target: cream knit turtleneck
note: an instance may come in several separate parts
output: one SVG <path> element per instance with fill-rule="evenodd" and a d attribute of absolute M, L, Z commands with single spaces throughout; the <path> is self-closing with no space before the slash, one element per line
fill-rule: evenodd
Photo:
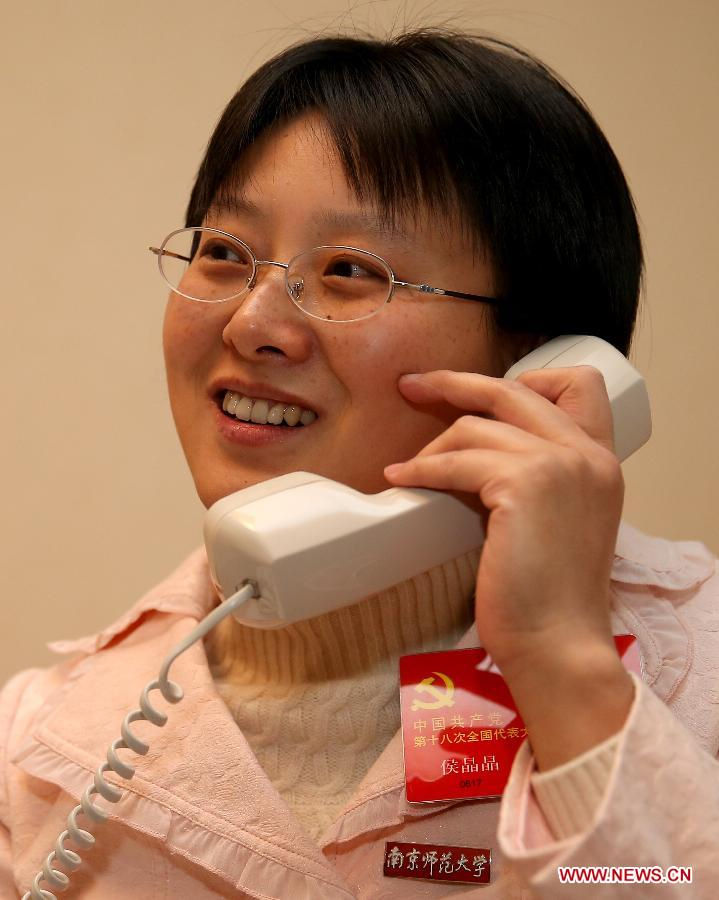
<path fill-rule="evenodd" d="M 348 607 L 277 630 L 252 629 L 228 617 L 204 639 L 208 661 L 219 692 L 270 780 L 310 835 L 316 839 L 330 825 L 400 725 L 398 662 L 400 655 L 453 647 L 472 623 L 474 611 L 473 598 L 479 551 L 474 551 Z"/>

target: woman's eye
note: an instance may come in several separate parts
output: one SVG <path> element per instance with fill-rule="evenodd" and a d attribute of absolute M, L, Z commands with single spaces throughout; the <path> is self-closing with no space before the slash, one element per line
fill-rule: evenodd
<path fill-rule="evenodd" d="M 367 277 L 371 278 L 382 277 L 382 275 L 365 264 L 361 261 L 349 259 L 337 259 L 331 261 L 327 268 L 327 275 L 343 278 L 363 278 Z"/>
<path fill-rule="evenodd" d="M 205 245 L 201 251 L 201 256 L 214 260 L 226 262 L 241 263 L 246 262 L 246 256 L 240 248 L 235 248 L 227 244 L 218 242 L 212 242 Z"/>

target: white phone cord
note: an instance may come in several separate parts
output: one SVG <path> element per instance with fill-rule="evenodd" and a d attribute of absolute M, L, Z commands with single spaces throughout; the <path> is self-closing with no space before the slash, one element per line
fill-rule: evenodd
<path fill-rule="evenodd" d="M 107 762 L 100 765 L 96 771 L 93 782 L 84 791 L 81 801 L 68 815 L 67 828 L 59 836 L 53 848 L 33 881 L 32 888 L 23 895 L 22 900 L 57 900 L 56 894 L 39 887 L 39 882 L 44 879 L 52 888 L 64 891 L 69 885 L 68 875 L 52 866 L 55 860 L 72 871 L 81 864 L 82 858 L 75 852 L 65 847 L 63 842 L 69 837 L 83 850 L 94 846 L 95 837 L 88 831 L 78 826 L 75 816 L 82 811 L 90 819 L 99 824 L 107 821 L 108 813 L 92 803 L 89 797 L 98 793 L 113 804 L 119 802 L 127 793 L 109 783 L 103 776 L 110 769 L 125 780 L 132 779 L 136 769 L 120 759 L 117 753 L 118 749 L 127 748 L 140 755 L 148 753 L 149 745 L 132 733 L 129 726 L 134 721 L 146 720 L 159 727 L 166 725 L 167 715 L 154 708 L 148 698 L 152 690 L 159 689 L 166 701 L 173 704 L 178 703 L 183 697 L 182 687 L 168 679 L 169 668 L 175 659 L 222 620 L 258 593 L 255 583 L 248 579 L 238 591 L 217 607 L 181 642 L 165 658 L 158 678 L 147 684 L 140 694 L 140 708 L 132 711 L 123 719 L 120 738 L 113 742 L 107 752 Z"/>

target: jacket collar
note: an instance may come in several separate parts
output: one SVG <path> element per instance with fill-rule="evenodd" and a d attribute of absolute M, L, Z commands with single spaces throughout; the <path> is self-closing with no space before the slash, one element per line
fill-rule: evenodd
<path fill-rule="evenodd" d="M 194 550 L 170 575 L 144 595 L 115 621 L 99 631 L 84 637 L 48 642 L 47 646 L 51 651 L 61 654 L 80 652 L 84 654 L 93 654 L 129 633 L 139 622 L 145 614 L 151 611 L 188 616 L 201 620 L 219 602 L 211 582 L 205 547 L 202 545 Z"/>

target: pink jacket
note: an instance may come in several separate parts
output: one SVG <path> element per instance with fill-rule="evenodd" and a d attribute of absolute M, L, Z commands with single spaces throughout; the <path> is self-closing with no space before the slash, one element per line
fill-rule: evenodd
<path fill-rule="evenodd" d="M 71 879 L 66 896 L 82 898 L 208 898 L 237 897 L 339 900 L 354 898 L 451 897 L 461 894 L 479 898 L 666 897 L 714 897 L 719 876 L 719 637 L 719 577 L 714 556 L 701 543 L 651 538 L 622 522 L 613 569 L 613 632 L 636 634 L 646 664 L 601 803 L 588 830 L 562 841 L 553 839 L 528 782 L 535 764 L 527 741 L 521 746 L 502 800 L 409 805 L 404 794 L 401 734 L 391 740 L 339 817 L 317 843 L 310 840 L 268 780 L 215 688 L 200 641 L 178 659 L 170 674 L 185 690 L 185 698 L 175 707 L 158 700 L 170 717 L 164 729 L 140 722 L 133 727 L 151 746 L 145 758 L 121 751 L 138 768 L 125 796 L 104 825 L 92 825 L 97 841 Z M 146 682 L 156 677 L 163 657 L 214 605 L 205 552 L 200 547 L 171 575 L 104 631 L 86 638 L 49 645 L 58 652 L 74 654 L 53 667 L 20 672 L 4 687 L 0 703 L 0 896 L 9 898 L 27 890 L 77 802 Z M 491 883 L 485 887 L 383 877 L 383 863 L 386 841 L 492 848 Z M 557 865 L 693 866 L 693 885 L 559 886 Z M 471 627 L 457 647 L 479 644 Z"/>

